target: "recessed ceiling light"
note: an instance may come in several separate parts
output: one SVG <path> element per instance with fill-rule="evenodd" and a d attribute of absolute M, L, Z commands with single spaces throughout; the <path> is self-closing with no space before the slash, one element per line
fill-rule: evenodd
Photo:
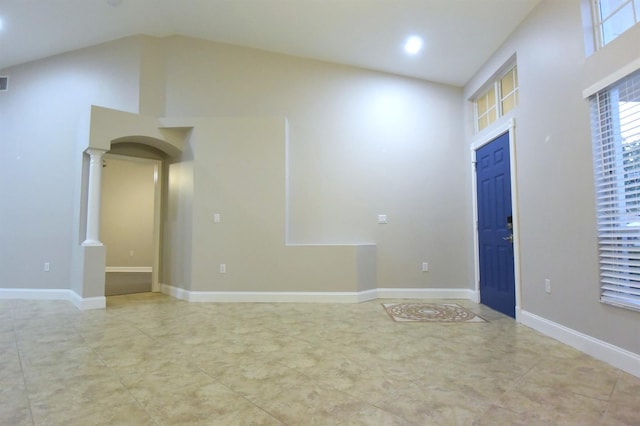
<path fill-rule="evenodd" d="M 407 39 L 407 40 L 404 46 L 405 51 L 409 54 L 414 55 L 418 53 L 422 48 L 423 44 L 423 41 L 421 37 L 417 36 L 412 36 Z"/>

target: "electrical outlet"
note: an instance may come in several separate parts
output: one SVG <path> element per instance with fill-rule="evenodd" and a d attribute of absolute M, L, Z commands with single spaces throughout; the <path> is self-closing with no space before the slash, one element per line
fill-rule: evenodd
<path fill-rule="evenodd" d="M 49 272 L 50 270 L 50 264 L 49 262 L 45 262 L 43 268 L 43 269 L 45 272 Z"/>
<path fill-rule="evenodd" d="M 221 219 L 220 214 L 218 213 L 214 213 L 214 223 L 220 223 Z"/>
<path fill-rule="evenodd" d="M 388 222 L 387 215 L 385 214 L 380 214 L 379 216 L 378 214 L 377 220 L 378 224 L 387 224 Z"/>
<path fill-rule="evenodd" d="M 226 264 L 220 264 L 219 268 L 219 272 L 222 274 L 226 273 Z"/>
<path fill-rule="evenodd" d="M 545 292 L 547 293 L 551 293 L 551 283 L 550 279 L 545 279 L 544 282 L 545 288 Z"/>
<path fill-rule="evenodd" d="M 428 262 L 423 262 L 422 265 L 422 271 L 424 272 L 428 272 L 429 270 L 429 266 Z"/>

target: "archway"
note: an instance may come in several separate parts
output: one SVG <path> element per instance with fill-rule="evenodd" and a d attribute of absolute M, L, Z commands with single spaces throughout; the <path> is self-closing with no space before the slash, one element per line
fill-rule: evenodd
<path fill-rule="evenodd" d="M 114 151 L 146 152 L 154 152 L 165 159 L 179 157 L 190 129 L 180 128 L 166 128 L 156 118 L 93 106 L 89 126 L 89 145 L 84 151 L 81 192 L 80 235 L 81 244 L 75 258 L 80 267 L 71 288 L 78 294 L 79 299 L 76 304 L 82 309 L 101 308 L 106 307 L 105 290 L 106 250 L 104 245 L 100 240 L 100 205 L 101 201 L 102 159 L 107 152 Z M 156 275 L 159 271 L 160 236 L 158 232 Z M 158 218 L 158 230 L 160 229 L 160 218 Z M 157 274 L 154 281 L 158 282 Z"/>

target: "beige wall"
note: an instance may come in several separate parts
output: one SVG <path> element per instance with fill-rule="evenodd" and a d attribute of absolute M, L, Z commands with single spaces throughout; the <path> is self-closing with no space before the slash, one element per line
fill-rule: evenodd
<path fill-rule="evenodd" d="M 162 263 L 162 283 L 185 289 L 191 289 L 192 264 L 193 212 L 193 161 L 187 154 L 169 165 L 166 195 L 163 207 L 165 219 L 163 228 Z M 216 266 L 212 264 L 210 270 L 214 271 Z"/>
<path fill-rule="evenodd" d="M 106 267 L 151 267 L 153 262 L 153 241 L 154 221 L 155 183 L 156 169 L 159 165 L 157 161 L 140 159 L 132 157 L 108 156 L 104 162 L 102 186 L 101 221 L 100 238 L 106 248 Z"/>
<path fill-rule="evenodd" d="M 640 26 L 636 25 L 593 54 L 588 57 L 585 64 L 583 72 L 583 85 L 584 89 L 583 94 L 590 95 L 615 82 L 631 72 L 640 68 L 640 36 Z"/>
<path fill-rule="evenodd" d="M 289 123 L 288 165 L 289 170 L 288 225 L 288 242 L 298 244 L 350 244 L 375 243 L 378 248 L 378 287 L 471 288 L 472 280 L 467 268 L 472 261 L 468 248 L 471 244 L 470 207 L 465 157 L 467 152 L 460 123 L 460 89 L 396 76 L 181 37 L 166 38 L 167 116 L 286 116 Z M 377 225 L 377 214 L 388 214 L 389 225 Z M 422 273 L 420 268 L 423 261 L 430 262 L 432 272 Z M 196 162 L 201 158 L 195 147 Z"/>
<path fill-rule="evenodd" d="M 7 176 L 30 174 L 36 183 L 3 188 L 4 197 L 38 215 L 43 193 L 51 194 L 52 219 L 28 218 L 20 211 L 4 210 L 9 226 L 3 230 L 8 240 L 18 241 L 12 246 L 3 245 L 7 267 L 2 269 L 7 285 L 30 287 L 55 275 L 41 276 L 41 263 L 49 260 L 58 274 L 58 266 L 65 271 L 47 286 L 58 288 L 82 281 L 71 272 L 81 270 L 82 256 L 77 246 L 83 239 L 82 174 L 88 171 L 81 152 L 88 146 L 90 104 L 134 112 L 165 113 L 168 117 L 255 116 L 289 118 L 289 144 L 277 160 L 289 170 L 289 195 L 284 204 L 289 244 L 346 244 L 375 243 L 378 248 L 376 283 L 364 287 L 471 288 L 471 278 L 462 265 L 469 265 L 469 207 L 465 189 L 462 131 L 458 123 L 461 89 L 357 69 L 180 37 L 167 38 L 133 37 L 2 71 L 12 79 L 12 90 L 1 99 L 3 111 L 10 111 L 11 126 L 1 130 L 11 149 L 22 144 L 42 157 L 42 163 L 65 165 L 53 179 L 46 179 L 42 169 L 29 161 L 5 159 Z M 188 146 L 180 159 L 170 161 L 167 200 L 181 200 L 166 209 L 163 281 L 189 287 L 191 270 L 186 264 L 197 247 L 189 237 L 205 230 L 189 214 L 175 223 L 176 212 L 190 212 L 194 197 L 194 146 Z M 90 134 L 93 147 L 108 149 L 113 138 L 133 135 L 128 130 L 132 116 L 112 113 L 115 120 L 123 119 L 122 127 L 109 120 L 91 124 Z M 204 174 L 197 183 L 205 191 L 215 183 Z M 377 214 L 388 214 L 389 225 L 377 225 Z M 420 272 L 421 262 L 430 261 L 431 273 Z M 275 280 L 262 288 L 277 287 Z M 39 193 L 25 200 L 24 194 Z M 36 97 L 25 96 L 26 89 Z M 109 110 L 98 111 L 108 117 Z M 205 134 L 199 144 L 207 143 Z M 259 195 L 249 192 L 247 198 Z"/>
<path fill-rule="evenodd" d="M 589 106 L 582 96 L 585 59 L 580 8 L 580 0 L 547 0 L 537 7 L 519 28 L 465 87 L 465 97 L 470 97 L 512 54 L 517 53 L 520 88 L 520 105 L 513 113 L 516 121 L 517 185 L 519 198 L 522 275 L 522 310 L 640 354 L 640 333 L 637 313 L 601 304 L 599 300 L 599 283 Z M 484 137 L 471 135 L 472 123 L 471 106 L 468 102 L 466 120 L 467 140 L 469 144 Z M 552 294 L 545 293 L 544 278 L 551 279 Z"/>
<path fill-rule="evenodd" d="M 195 127 L 190 143 L 194 153 L 194 160 L 191 167 L 172 165 L 170 169 L 170 184 L 168 233 L 179 248 L 188 245 L 189 258 L 185 258 L 183 250 L 170 249 L 166 262 L 176 269 L 165 275 L 166 283 L 193 291 L 314 292 L 353 292 L 375 288 L 375 247 L 349 245 L 289 246 L 285 245 L 285 170 L 286 120 L 277 118 L 227 118 L 187 120 Z M 192 192 L 175 190 L 177 186 L 183 187 L 193 184 L 193 197 L 184 196 Z M 190 242 L 185 237 L 185 233 L 176 231 L 190 226 L 193 231 Z M 219 273 L 220 264 L 226 264 L 226 274 Z M 214 213 L 220 214 L 220 223 L 214 223 Z"/>
<path fill-rule="evenodd" d="M 105 44 L 2 70 L 1 74 L 10 77 L 10 90 L 0 94 L 1 125 L 0 130 L 0 224 L 0 286 L 7 288 L 31 288 L 54 289 L 69 288 L 71 283 L 78 283 L 82 268 L 80 212 L 83 151 L 87 145 L 90 108 L 92 103 L 135 112 L 138 106 L 139 64 L 139 44 L 132 39 Z M 50 262 L 50 272 L 43 272 L 43 262 Z M 71 286 L 81 295 L 83 289 Z"/>

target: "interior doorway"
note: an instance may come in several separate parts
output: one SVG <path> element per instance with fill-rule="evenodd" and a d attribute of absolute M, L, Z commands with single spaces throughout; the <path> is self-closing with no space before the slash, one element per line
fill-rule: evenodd
<path fill-rule="evenodd" d="M 155 291 L 159 291 L 158 276 L 160 253 L 160 205 L 162 160 L 158 160 L 110 153 L 104 156 L 103 170 L 100 236 L 106 248 L 105 296 Z"/>

